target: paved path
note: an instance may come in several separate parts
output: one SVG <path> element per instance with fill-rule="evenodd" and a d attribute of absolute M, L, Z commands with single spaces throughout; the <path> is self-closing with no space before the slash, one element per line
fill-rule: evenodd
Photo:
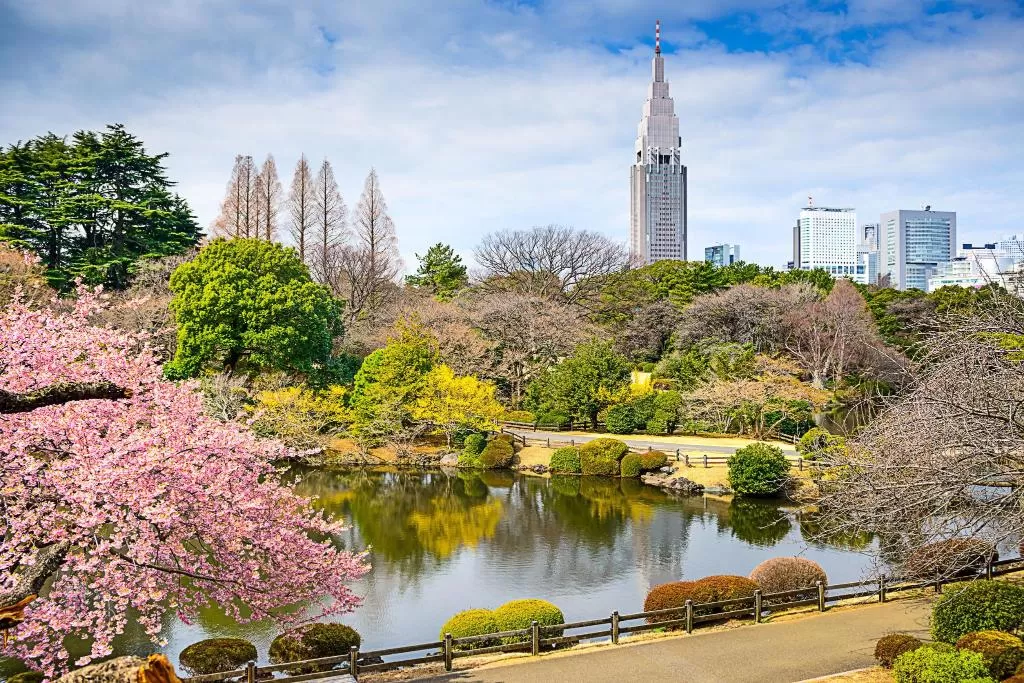
<path fill-rule="evenodd" d="M 679 442 L 655 441 L 645 440 L 641 438 L 626 438 L 621 435 L 607 434 L 594 434 L 590 435 L 570 434 L 557 432 L 535 431 L 528 429 L 504 427 L 505 432 L 512 433 L 532 441 L 549 439 L 553 442 L 562 442 L 569 443 L 571 439 L 578 443 L 582 443 L 599 438 L 614 438 L 622 441 L 633 448 L 650 448 L 667 452 L 672 452 L 677 448 L 690 453 L 724 454 L 731 455 L 737 450 L 738 446 L 724 445 L 712 445 L 704 443 L 686 443 L 685 437 L 680 437 Z M 788 457 L 794 457 L 793 445 L 779 443 Z"/>
<path fill-rule="evenodd" d="M 564 681 L 579 683 L 645 683 L 649 681 L 684 681 L 688 683 L 790 683 L 873 665 L 873 650 L 876 639 L 889 632 L 904 631 L 926 638 L 929 604 L 920 599 L 907 599 L 884 604 L 849 608 L 783 621 L 642 643 L 526 659 L 450 674 L 429 680 L 474 683 L 554 683 Z"/>

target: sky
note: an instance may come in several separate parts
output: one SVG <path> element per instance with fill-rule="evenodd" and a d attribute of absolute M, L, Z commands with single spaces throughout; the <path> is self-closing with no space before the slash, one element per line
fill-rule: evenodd
<path fill-rule="evenodd" d="M 629 172 L 636 130 L 650 77 L 655 19 L 661 19 L 666 71 L 680 124 L 689 181 L 689 258 L 700 258 L 706 245 L 738 242 L 744 260 L 783 267 L 791 255 L 791 226 L 810 195 L 817 206 L 855 207 L 859 223 L 876 222 L 881 211 L 923 207 L 958 211 L 958 242 L 986 242 L 1024 229 L 1024 0 L 686 0 L 447 0 L 440 2 L 385 0 L 0 0 L 0 144 L 122 122 L 154 152 L 167 152 L 168 174 L 206 227 L 218 214 L 235 154 L 274 155 L 286 189 L 299 155 L 332 162 L 344 200 L 353 210 L 370 167 L 376 167 L 409 269 L 430 244 L 445 241 L 471 261 L 473 248 L 487 232 L 555 223 L 593 230 L 625 243 L 629 218 Z"/>

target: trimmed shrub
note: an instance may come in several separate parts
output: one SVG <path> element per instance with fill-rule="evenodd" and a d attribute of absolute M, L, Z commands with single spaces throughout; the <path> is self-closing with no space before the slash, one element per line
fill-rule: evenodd
<path fill-rule="evenodd" d="M 994 630 L 985 630 L 966 634 L 956 641 L 956 647 L 961 650 L 968 650 L 980 653 L 984 657 L 990 673 L 996 680 L 1001 680 L 1013 674 L 1024 661 L 1024 642 L 1017 636 Z"/>
<path fill-rule="evenodd" d="M 1024 588 L 1007 582 L 978 580 L 947 589 L 935 605 L 932 614 L 932 635 L 938 641 L 953 643 L 966 634 L 977 631 L 992 630 L 1014 632 L 1024 625 Z"/>
<path fill-rule="evenodd" d="M 213 638 L 200 641 L 185 648 L 179 655 L 179 662 L 184 670 L 194 676 L 236 670 L 257 657 L 256 647 L 247 640 L 236 638 Z"/>
<path fill-rule="evenodd" d="M 457 613 L 447 620 L 441 628 L 439 637 L 442 641 L 447 633 L 451 633 L 454 639 L 495 633 L 499 631 L 493 611 L 479 608 L 465 610 Z M 489 639 L 461 645 L 456 645 L 454 649 L 465 650 L 492 646 L 499 644 L 497 639 Z"/>
<path fill-rule="evenodd" d="M 766 560 L 753 569 L 749 578 L 758 584 L 763 593 L 767 594 L 783 592 L 807 588 L 808 592 L 782 599 L 786 601 L 808 599 L 817 596 L 816 582 L 820 581 L 824 585 L 828 584 L 827 575 L 820 565 L 806 558 L 794 557 L 780 557 Z"/>
<path fill-rule="evenodd" d="M 565 623 L 565 619 L 561 610 L 553 604 L 544 600 L 536 599 L 521 599 L 508 602 L 496 609 L 493 613 L 499 631 L 509 631 L 529 628 L 535 619 L 542 626 L 547 626 Z M 506 643 L 529 642 L 529 636 L 514 636 L 502 639 Z M 541 637 L 561 637 L 562 630 L 548 630 L 541 633 Z"/>
<path fill-rule="evenodd" d="M 10 676 L 6 678 L 7 683 L 42 683 L 45 677 L 42 672 L 34 671 L 23 671 Z"/>
<path fill-rule="evenodd" d="M 932 647 L 925 645 L 900 655 L 895 660 L 893 670 L 896 683 L 997 683 L 989 676 L 984 658 L 979 653 L 968 651 Z"/>
<path fill-rule="evenodd" d="M 675 581 L 654 586 L 648 593 L 645 599 L 643 608 L 643 612 L 685 607 L 686 599 L 694 600 L 694 590 L 697 582 L 689 581 Z M 647 617 L 647 623 L 655 623 L 682 618 L 684 613 Z M 671 628 L 682 628 L 678 626 Z"/>
<path fill-rule="evenodd" d="M 642 463 L 640 455 L 634 453 L 630 453 L 622 459 L 620 466 L 620 476 L 627 478 L 634 478 L 640 476 L 642 469 Z"/>
<path fill-rule="evenodd" d="M 510 441 L 498 437 L 507 435 L 499 435 L 489 441 L 479 456 L 480 463 L 486 469 L 504 468 L 509 466 L 512 462 L 514 455 L 514 449 Z"/>
<path fill-rule="evenodd" d="M 1003 679 L 1002 683 L 1024 683 L 1024 673 L 1020 673 L 1009 677 L 1010 678 Z"/>
<path fill-rule="evenodd" d="M 768 443 L 758 442 L 737 450 L 728 460 L 728 478 L 730 486 L 738 495 L 769 496 L 779 494 L 788 479 L 789 464 L 781 449 Z"/>
<path fill-rule="evenodd" d="M 499 441 L 507 443 L 514 447 L 516 442 L 514 434 L 508 433 L 499 433 L 492 436 L 491 441 Z"/>
<path fill-rule="evenodd" d="M 693 599 L 695 603 L 707 603 L 728 600 L 740 600 L 753 597 L 754 593 L 759 587 L 757 583 L 747 577 L 728 575 L 713 575 L 699 580 L 695 582 Z M 699 614 L 706 614 L 731 610 L 737 607 L 726 607 L 702 608 L 695 612 Z"/>
<path fill-rule="evenodd" d="M 914 650 L 922 646 L 922 641 L 914 636 L 903 633 L 893 633 L 884 636 L 877 641 L 874 652 L 874 656 L 884 668 L 891 668 L 898 657 L 903 654 Z"/>
<path fill-rule="evenodd" d="M 633 408 L 628 404 L 623 403 L 611 406 L 608 410 L 605 418 L 606 428 L 609 433 L 620 434 L 630 434 L 634 432 L 637 427 Z"/>
<path fill-rule="evenodd" d="M 472 456 L 479 455 L 485 447 L 487 439 L 485 435 L 478 433 L 471 433 L 465 437 L 464 442 L 463 453 Z"/>
<path fill-rule="evenodd" d="M 961 571 L 984 569 L 990 558 L 994 561 L 1000 557 L 992 544 L 978 539 L 964 538 L 954 538 L 925 545 L 910 554 L 903 563 L 902 569 L 905 576 L 916 578 L 934 578 L 952 575 Z"/>
<path fill-rule="evenodd" d="M 525 410 L 514 410 L 505 412 L 504 419 L 510 422 L 514 422 L 533 423 L 537 419 L 532 412 Z"/>
<path fill-rule="evenodd" d="M 556 411 L 539 412 L 536 416 L 536 421 L 540 427 L 552 427 L 560 429 L 567 427 L 570 423 L 570 419 L 566 414 Z"/>
<path fill-rule="evenodd" d="M 640 454 L 640 458 L 642 470 L 647 471 L 651 471 L 656 470 L 666 465 L 668 461 L 668 457 L 663 451 L 651 451 L 649 452 Z"/>
<path fill-rule="evenodd" d="M 282 664 L 304 660 L 347 654 L 352 646 L 358 646 L 361 641 L 360 635 L 353 628 L 337 623 L 315 623 L 301 626 L 291 632 L 280 635 L 272 641 L 269 651 L 269 657 L 272 664 Z M 295 674 L 309 673 L 332 670 L 333 664 L 319 666 L 302 666 L 286 669 L 286 673 Z"/>
<path fill-rule="evenodd" d="M 458 466 L 461 467 L 479 469 L 483 468 L 483 465 L 480 459 L 480 454 L 471 454 L 464 451 L 458 455 Z"/>
<path fill-rule="evenodd" d="M 549 468 L 552 473 L 565 474 L 578 474 L 582 473 L 579 449 L 572 446 L 567 446 L 556 450 L 552 453 L 549 464 Z"/>
<path fill-rule="evenodd" d="M 629 452 L 628 446 L 618 440 L 607 438 L 599 438 L 583 444 L 580 448 L 581 472 L 586 475 L 618 476 L 620 472 L 619 463 Z"/>
<path fill-rule="evenodd" d="M 834 435 L 821 427 L 814 427 L 804 433 L 797 444 L 796 449 L 805 460 L 814 460 L 835 455 L 840 455 L 846 450 L 846 440 L 841 436 Z"/>

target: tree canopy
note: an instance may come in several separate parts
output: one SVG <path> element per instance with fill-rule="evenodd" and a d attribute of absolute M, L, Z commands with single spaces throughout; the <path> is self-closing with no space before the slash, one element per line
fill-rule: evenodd
<path fill-rule="evenodd" d="M 194 377 L 205 367 L 218 366 L 233 370 L 243 361 L 250 367 L 309 373 L 329 363 L 333 337 L 341 333 L 341 305 L 325 287 L 312 281 L 306 268 L 293 250 L 259 239 L 218 239 L 205 246 L 194 259 L 181 265 L 172 275 L 170 286 L 174 296 L 170 304 L 178 323 L 177 349 L 174 358 L 164 369 L 170 378 Z"/>
<path fill-rule="evenodd" d="M 51 133 L 0 149 L 0 239 L 38 254 L 47 269 L 47 276 L 53 286 L 69 290 L 77 277 L 88 283 L 120 288 L 127 286 L 138 259 L 184 253 L 197 243 L 202 233 L 185 201 L 171 190 L 173 183 L 165 176 L 164 154 L 150 155 L 141 141 L 117 123 L 100 132 L 80 130 L 69 139 Z"/>
<path fill-rule="evenodd" d="M 415 274 L 406 276 L 406 285 L 427 289 L 440 300 L 448 300 L 459 290 L 468 285 L 467 269 L 459 255 L 455 253 L 451 246 L 441 243 L 437 243 L 429 248 L 425 255 L 415 254 L 419 262 L 419 266 Z"/>

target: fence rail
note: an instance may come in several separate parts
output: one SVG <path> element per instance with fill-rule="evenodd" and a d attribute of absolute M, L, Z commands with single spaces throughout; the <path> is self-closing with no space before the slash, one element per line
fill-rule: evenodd
<path fill-rule="evenodd" d="M 584 431 L 594 425 L 574 425 L 571 421 L 567 423 L 544 423 L 537 421 L 533 422 L 513 421 L 504 420 L 499 422 L 501 428 L 505 427 L 524 430 L 554 432 L 572 431 L 580 428 Z M 800 438 L 786 433 L 773 431 L 769 436 L 774 439 L 796 445 Z M 598 430 L 606 428 L 606 423 L 600 422 L 595 424 Z M 643 436 L 647 434 L 636 434 L 634 435 L 611 435 L 614 436 Z M 656 436 L 666 436 L 662 434 Z M 742 438 L 742 434 L 737 436 Z M 669 436 L 676 433 L 672 432 Z"/>
<path fill-rule="evenodd" d="M 182 683 L 211 683 L 215 681 L 236 680 L 253 683 L 259 680 L 271 680 L 275 683 L 294 683 L 350 675 L 355 679 L 361 673 L 387 671 L 424 663 L 443 662 L 446 671 L 451 671 L 455 659 L 494 653 L 528 651 L 535 656 L 543 650 L 584 641 L 609 638 L 612 644 L 618 644 L 621 634 L 679 627 L 690 633 L 697 625 L 750 617 L 759 624 L 765 612 L 814 605 L 821 611 L 844 600 L 869 597 L 885 603 L 890 593 L 931 588 L 938 594 L 946 584 L 968 580 L 995 577 L 1024 570 L 1024 556 L 988 562 L 984 568 L 964 570 L 952 576 L 926 580 L 881 576 L 876 579 L 828 585 L 818 582 L 812 587 L 767 594 L 757 590 L 752 596 L 699 604 L 687 600 L 684 606 L 624 614 L 614 611 L 609 617 L 550 625 L 541 625 L 534 620 L 529 628 L 454 639 L 449 632 L 441 640 L 362 652 L 354 645 L 348 654 L 290 663 L 258 666 L 252 661 L 243 669 L 186 678 Z M 329 669 L 273 679 L 272 673 L 307 670 L 312 667 Z M 415 657 L 384 661 L 385 656 L 425 653 Z M 566 630 L 591 629 L 597 626 L 609 627 L 567 635 Z M 622 625 L 640 620 L 644 623 Z M 500 638 L 506 641 L 495 645 Z"/>

